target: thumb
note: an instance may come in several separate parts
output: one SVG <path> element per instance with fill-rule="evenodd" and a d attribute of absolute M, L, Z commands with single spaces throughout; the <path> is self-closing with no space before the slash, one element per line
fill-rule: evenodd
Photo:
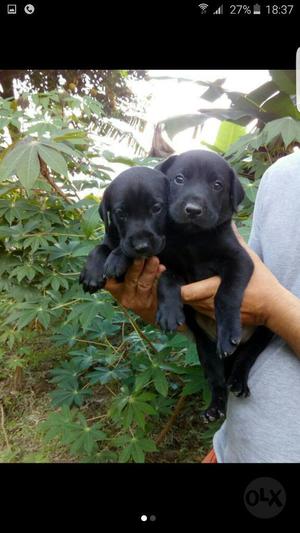
<path fill-rule="evenodd" d="M 214 297 L 221 282 L 220 277 L 216 276 L 204 280 L 186 285 L 181 288 L 181 295 L 184 302 L 188 303 L 199 300 L 204 300 L 211 297 Z"/>

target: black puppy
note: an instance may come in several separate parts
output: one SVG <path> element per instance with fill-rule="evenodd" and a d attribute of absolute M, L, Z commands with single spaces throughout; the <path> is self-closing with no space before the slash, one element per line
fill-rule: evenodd
<path fill-rule="evenodd" d="M 156 167 L 166 175 L 170 186 L 168 199 L 169 207 L 169 216 L 166 245 L 159 256 L 160 260 L 167 268 L 160 278 L 158 285 L 158 304 L 157 321 L 163 330 L 173 331 L 177 329 L 177 325 L 185 321 L 195 336 L 199 357 L 211 386 L 212 402 L 206 413 L 207 419 L 212 420 L 224 414 L 227 395 L 226 378 L 231 389 L 238 395 L 248 395 L 247 377 L 251 366 L 258 355 L 270 340 L 272 333 L 262 327 L 256 330 L 253 337 L 238 348 L 242 335 L 240 316 L 240 309 L 244 291 L 253 272 L 253 262 L 235 236 L 231 226 L 232 215 L 244 197 L 244 191 L 234 171 L 222 157 L 212 152 L 201 150 L 192 150 L 177 156 L 172 156 Z M 218 274 L 222 280 L 215 298 L 216 330 L 216 342 L 199 324 L 196 314 L 190 306 L 184 306 L 181 297 L 180 289 L 182 285 L 205 279 Z M 237 350 L 236 357 L 228 357 Z M 228 358 L 224 369 L 224 358 Z"/>
<path fill-rule="evenodd" d="M 84 290 L 92 293 L 104 287 L 106 278 L 114 277 L 121 280 L 134 258 L 158 255 L 162 250 L 165 244 L 165 228 L 167 212 L 167 202 L 168 182 L 166 178 L 159 170 L 142 167 L 134 167 L 123 172 L 115 178 L 105 191 L 99 209 L 100 215 L 105 225 L 105 237 L 102 244 L 95 247 L 88 256 L 86 264 L 80 276 L 80 281 L 83 285 Z"/>

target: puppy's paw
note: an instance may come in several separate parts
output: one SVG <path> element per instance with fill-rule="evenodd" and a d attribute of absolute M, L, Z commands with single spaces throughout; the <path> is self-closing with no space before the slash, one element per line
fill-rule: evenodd
<path fill-rule="evenodd" d="M 226 405 L 221 405 L 217 403 L 212 403 L 202 414 L 201 412 L 201 417 L 203 422 L 206 423 L 212 422 L 219 419 L 219 418 L 223 418 L 225 417 Z"/>
<path fill-rule="evenodd" d="M 164 304 L 160 304 L 156 316 L 156 321 L 159 325 L 162 330 L 168 332 L 175 332 L 179 326 L 185 324 L 185 316 L 183 310 L 183 306 L 173 306 Z"/>
<path fill-rule="evenodd" d="M 227 384 L 228 389 L 236 396 L 239 397 L 248 397 L 250 394 L 250 390 L 248 386 L 247 379 L 243 375 L 233 371 L 233 372 L 229 378 Z"/>
<path fill-rule="evenodd" d="M 233 354 L 237 348 L 241 340 L 241 328 L 240 323 L 236 324 L 230 325 L 223 324 L 217 328 L 217 353 L 221 359 L 225 358 Z"/>
<path fill-rule="evenodd" d="M 131 261 L 126 256 L 121 253 L 116 253 L 112 252 L 108 257 L 105 263 L 104 268 L 104 276 L 107 278 L 118 278 L 124 275 L 128 269 L 130 265 Z"/>
<path fill-rule="evenodd" d="M 99 290 L 101 290 L 104 286 L 106 281 L 101 272 L 96 272 L 96 270 L 92 270 L 90 269 L 84 268 L 81 273 L 79 279 L 79 283 L 83 285 L 83 288 L 84 292 L 94 293 Z"/>

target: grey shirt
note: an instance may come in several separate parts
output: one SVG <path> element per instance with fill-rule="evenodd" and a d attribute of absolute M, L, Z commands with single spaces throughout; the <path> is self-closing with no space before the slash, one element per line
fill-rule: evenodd
<path fill-rule="evenodd" d="M 283 340 L 276 336 L 258 358 L 250 372 L 249 383 L 251 394 L 249 398 L 236 398 L 232 393 L 229 397 L 226 420 L 214 436 L 213 443 L 218 462 L 223 463 L 265 463 L 300 462 L 300 361 Z M 300 150 L 280 159 L 268 169 L 262 178 L 256 199 L 249 245 L 255 251 L 284 287 L 285 287 L 300 299 Z"/>

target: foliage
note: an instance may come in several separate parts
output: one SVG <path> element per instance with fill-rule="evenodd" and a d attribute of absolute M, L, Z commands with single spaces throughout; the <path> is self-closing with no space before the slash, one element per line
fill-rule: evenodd
<path fill-rule="evenodd" d="M 181 393 L 200 391 L 206 386 L 198 364 L 194 346 L 181 335 L 164 335 L 153 326 L 146 326 L 131 313 L 119 307 L 109 293 L 103 291 L 95 295 L 86 295 L 78 283 L 79 274 L 88 253 L 103 236 L 103 227 L 98 214 L 99 199 L 90 194 L 80 199 L 86 187 L 103 185 L 113 174 L 110 163 L 155 165 L 158 159 L 148 158 L 123 159 L 96 146 L 90 133 L 93 128 L 93 118 L 101 117 L 102 110 L 94 100 L 84 97 L 72 108 L 75 97 L 69 96 L 60 101 L 60 94 L 52 92 L 30 96 L 30 106 L 22 110 L 7 100 L 0 100 L 1 121 L 0 185 L 0 250 L 1 288 L 0 309 L 2 324 L 0 340 L 10 348 L 25 339 L 29 329 L 37 334 L 42 331 L 48 332 L 55 346 L 64 348 L 65 356 L 60 366 L 49 371 L 53 412 L 41 427 L 46 439 L 57 439 L 81 460 L 101 461 L 111 460 L 144 462 L 146 453 L 155 453 L 154 426 L 168 415 Z M 84 411 L 102 396 L 104 389 L 108 398 L 101 422 L 90 423 Z M 30 355 L 25 349 L 12 362 L 11 369 L 16 373 L 26 369 L 26 360 Z M 14 139 L 10 138 L 9 124 L 14 126 Z M 75 124 L 72 111 L 79 108 Z"/>
<path fill-rule="evenodd" d="M 145 71 L 123 70 L 74 70 L 70 69 L 66 70 L 29 70 L 0 70 L 0 82 L 2 86 L 2 96 L 5 98 L 14 98 L 16 89 L 20 94 L 20 98 L 19 102 L 22 107 L 26 106 L 26 97 L 23 93 L 29 92 L 33 94 L 55 92 L 61 87 L 70 94 L 76 94 L 80 96 L 88 95 L 96 99 L 101 105 L 105 116 L 124 117 L 122 110 L 122 106 L 133 100 L 134 96 L 127 83 L 128 79 L 140 79 L 145 77 Z"/>
<path fill-rule="evenodd" d="M 97 135 L 106 136 L 121 140 L 125 139 L 138 155 L 144 155 L 145 151 L 136 137 L 136 131 L 143 132 L 146 124 L 140 104 L 130 88 L 128 81 L 145 77 L 145 71 L 111 70 L 52 70 L 48 71 L 16 70 L 0 70 L 0 87 L 3 95 L 0 119 L 0 129 L 6 126 L 13 141 L 18 140 L 20 123 L 26 122 L 22 125 L 21 132 L 25 131 L 30 120 L 31 130 L 39 135 L 61 133 L 61 128 L 77 129 L 83 126 L 88 132 Z M 32 121 L 32 112 L 36 117 Z"/>
<path fill-rule="evenodd" d="M 193 82 L 200 86 L 209 87 L 201 94 L 201 98 L 210 102 L 215 102 L 221 95 L 226 95 L 230 102 L 230 107 L 225 109 L 219 108 L 201 108 L 195 113 L 176 116 L 165 119 L 160 123 L 171 139 L 179 132 L 187 128 L 194 127 L 202 127 L 208 118 L 216 118 L 222 121 L 229 121 L 242 126 L 248 126 L 253 120 L 257 120 L 257 127 L 260 131 L 268 122 L 284 117 L 290 117 L 296 120 L 300 120 L 300 113 L 295 106 L 296 84 L 296 72 L 293 70 L 270 70 L 271 80 L 247 94 L 226 89 L 223 86 L 225 79 L 219 79 L 213 82 L 205 82 L 201 81 Z M 191 79 L 181 78 L 177 78 L 177 82 L 191 82 Z"/>
<path fill-rule="evenodd" d="M 104 186 L 113 176 L 112 164 L 155 166 L 156 157 L 121 158 L 101 147 L 101 131 L 97 125 L 104 112 L 98 101 L 89 96 L 74 96 L 55 90 L 28 95 L 29 105 L 24 108 L 10 100 L 0 99 L 0 314 L 2 321 L 0 340 L 9 350 L 24 343 L 24 348 L 10 361 L 10 368 L 18 377 L 26 368 L 26 361 L 29 356 L 26 341 L 29 332 L 38 336 L 40 332 L 47 333 L 55 347 L 64 352 L 60 365 L 50 370 L 48 375 L 51 391 L 52 412 L 39 428 L 47 441 L 61 442 L 78 460 L 104 462 L 142 462 L 158 450 L 157 428 L 163 428 L 181 397 L 194 395 L 199 401 L 199 409 L 209 401 L 208 388 L 197 358 L 195 347 L 182 334 L 166 335 L 151 325 L 146 325 L 132 313 L 117 305 L 109 293 L 104 291 L 91 295 L 84 293 L 78 282 L 79 274 L 88 253 L 103 236 L 103 226 L 98 216 L 99 198 L 85 192 L 87 188 Z M 258 183 L 263 173 L 273 161 L 292 150 L 300 141 L 299 121 L 295 117 L 282 116 L 247 134 L 240 124 L 224 121 L 214 144 L 209 147 L 223 154 L 237 170 L 245 188 L 246 196 L 237 220 L 241 231 L 247 238 Z M 92 405 L 100 406 L 99 415 L 90 417 L 88 413 Z M 216 90 L 222 90 L 220 83 Z"/>
<path fill-rule="evenodd" d="M 179 131 L 192 127 L 202 127 L 209 118 L 213 117 L 221 120 L 214 144 L 209 144 L 202 140 L 202 144 L 224 156 L 235 169 L 240 178 L 246 193 L 244 201 L 235 220 L 244 238 L 248 239 L 251 226 L 251 217 L 260 179 L 269 166 L 279 158 L 292 152 L 294 148 L 300 146 L 300 113 L 295 106 L 296 96 L 296 72 L 292 70 L 269 70 L 272 79 L 247 94 L 226 90 L 223 86 L 225 79 L 219 79 L 213 82 L 196 81 L 199 86 L 207 88 L 201 96 L 202 99 L 213 102 L 223 95 L 227 96 L 231 103 L 229 109 L 212 108 L 206 109 L 200 108 L 197 113 L 172 117 L 164 120 L 161 125 L 172 139 Z M 245 127 L 252 124 L 252 129 L 248 134 Z M 178 82 L 191 80 L 183 78 L 178 78 Z"/>

